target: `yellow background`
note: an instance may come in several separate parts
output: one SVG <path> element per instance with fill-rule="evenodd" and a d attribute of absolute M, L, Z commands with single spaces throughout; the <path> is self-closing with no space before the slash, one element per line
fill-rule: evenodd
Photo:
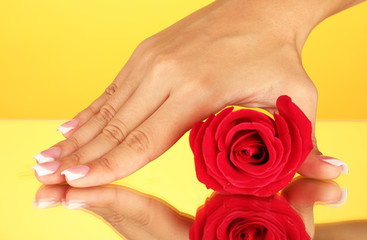
<path fill-rule="evenodd" d="M 120 70 L 138 44 L 144 39 L 165 28 L 199 8 L 211 2 L 207 0 L 182 0 L 178 1 L 158 0 L 137 0 L 133 1 L 115 0 L 102 1 L 90 0 L 67 0 L 61 1 L 37 0 L 0 0 L 0 118 L 67 119 L 71 118 L 100 94 Z M 35 193 L 41 184 L 36 180 L 30 167 L 36 163 L 30 157 L 63 139 L 54 129 L 64 121 L 28 120 L 0 120 L 0 158 L 2 162 L 0 208 L 0 239 L 120 239 L 117 235 L 98 219 L 79 211 L 67 210 L 59 207 L 51 209 L 36 209 L 31 206 Z M 326 20 L 313 31 L 303 50 L 304 67 L 319 89 L 319 119 L 367 119 L 366 101 L 367 97 L 367 3 L 363 3 Z M 366 158 L 365 153 L 367 126 L 366 121 L 317 121 L 317 132 L 319 147 L 326 154 L 337 157 L 348 163 L 351 173 L 340 177 L 338 181 L 342 187 L 348 187 L 349 192 L 347 204 L 339 208 L 316 207 L 315 222 L 338 221 L 367 218 L 366 192 L 362 190 L 365 180 Z M 177 144 L 161 157 L 119 183 L 162 198 L 183 212 L 193 214 L 209 193 L 195 178 L 193 157 L 189 148 L 186 134 Z"/>
<path fill-rule="evenodd" d="M 89 0 L 68 0 L 60 1 L 38 0 L 0 0 L 0 118 L 70 119 L 98 96 L 113 79 L 123 66 L 136 46 L 144 39 L 167 27 L 199 8 L 211 2 L 207 0 L 184 0 L 179 1 L 165 0 L 138 0 L 134 1 L 112 0 L 105 1 Z M 363 3 L 326 20 L 314 30 L 305 46 L 303 54 L 304 65 L 308 73 L 319 89 L 319 119 L 367 119 L 366 101 L 367 77 L 367 3 Z"/>

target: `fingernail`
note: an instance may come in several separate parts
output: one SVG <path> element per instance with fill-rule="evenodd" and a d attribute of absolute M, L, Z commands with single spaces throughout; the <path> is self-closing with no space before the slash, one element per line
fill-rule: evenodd
<path fill-rule="evenodd" d="M 326 156 L 320 156 L 319 158 L 323 161 L 335 166 L 342 166 L 342 173 L 347 174 L 349 173 L 349 171 L 348 167 L 346 163 L 342 161 L 341 160 Z"/>
<path fill-rule="evenodd" d="M 62 203 L 62 206 L 65 208 L 74 210 L 75 209 L 85 208 L 86 206 L 85 202 L 84 201 L 76 200 L 71 200 L 67 202 L 63 201 Z"/>
<path fill-rule="evenodd" d="M 79 123 L 78 119 L 73 119 L 71 120 L 67 122 L 66 122 L 58 127 L 57 130 L 59 130 L 63 135 L 74 129 L 78 126 L 78 121 Z"/>
<path fill-rule="evenodd" d="M 57 205 L 58 203 L 59 202 L 53 199 L 41 199 L 37 201 L 35 201 L 33 202 L 33 206 L 36 208 L 42 209 L 47 208 L 53 207 Z"/>
<path fill-rule="evenodd" d="M 43 176 L 51 174 L 57 171 L 60 165 L 60 163 L 55 161 L 51 162 L 49 162 L 41 163 L 32 167 L 31 169 L 33 169 L 37 172 L 38 176 Z"/>
<path fill-rule="evenodd" d="M 87 174 L 90 169 L 88 166 L 77 166 L 63 171 L 61 174 L 66 176 L 67 180 L 70 181 L 78 179 L 83 177 Z"/>
<path fill-rule="evenodd" d="M 60 157 L 61 151 L 59 147 L 52 147 L 52 148 L 45 150 L 35 155 L 33 158 L 37 160 L 38 163 L 43 163 L 53 161 Z"/>
<path fill-rule="evenodd" d="M 339 201 L 331 203 L 324 204 L 327 206 L 332 207 L 339 207 L 341 206 L 346 202 L 347 198 L 348 192 L 347 188 L 342 188 L 341 191 L 341 196 L 339 200 Z"/>

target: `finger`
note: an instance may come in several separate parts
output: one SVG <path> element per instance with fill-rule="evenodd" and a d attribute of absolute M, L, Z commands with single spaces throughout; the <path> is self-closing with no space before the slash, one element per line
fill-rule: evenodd
<path fill-rule="evenodd" d="M 113 82 L 110 86 L 108 86 L 103 94 L 95 100 L 86 108 L 75 116 L 76 117 L 72 118 L 77 120 L 77 126 L 69 131 L 62 131 L 62 127 L 64 124 L 59 127 L 61 127 L 61 131 L 62 133 L 66 138 L 71 136 L 73 132 L 74 132 L 79 128 L 82 126 L 95 115 L 99 112 L 101 108 L 110 97 L 114 94 L 117 89 L 117 84 Z"/>
<path fill-rule="evenodd" d="M 108 185 L 103 187 L 81 188 L 71 188 L 68 192 L 66 198 L 66 206 L 72 209 L 76 207 L 82 207 L 95 213 L 102 217 L 120 233 L 129 239 L 151 239 L 152 235 L 156 239 L 187 239 L 189 233 L 189 229 L 192 222 L 191 218 L 182 216 L 179 212 L 168 204 L 159 199 L 120 186 Z"/>
<path fill-rule="evenodd" d="M 311 81 L 305 81 L 309 88 L 305 87 L 304 89 L 313 89 L 313 91 L 309 91 L 304 92 L 304 90 L 300 89 L 299 92 L 295 93 L 292 97 L 294 101 L 302 110 L 311 122 L 312 126 L 312 134 L 311 136 L 314 148 L 309 154 L 301 166 L 298 172 L 302 175 L 306 177 L 320 179 L 334 179 L 338 177 L 342 172 L 348 173 L 348 168 L 346 164 L 340 160 L 324 156 L 321 153 L 318 149 L 315 133 L 316 131 L 316 119 L 317 105 L 318 97 L 316 88 L 312 85 Z"/>
<path fill-rule="evenodd" d="M 90 141 L 99 134 L 102 130 L 107 124 L 114 116 L 119 108 L 124 104 L 135 90 L 137 84 L 127 84 L 127 83 L 120 86 L 115 85 L 116 91 L 113 95 L 109 96 L 108 99 L 94 116 L 82 126 L 74 132 L 66 139 L 54 145 L 53 147 L 58 147 L 61 153 L 60 157 L 66 156 L 72 153 Z"/>
<path fill-rule="evenodd" d="M 108 183 L 124 177 L 132 173 L 160 155 L 176 142 L 195 122 L 201 120 L 214 111 L 207 106 L 206 107 L 200 106 L 199 101 L 191 101 L 186 98 L 174 99 L 170 97 L 153 115 L 137 128 L 132 131 L 120 145 L 99 159 L 88 163 L 84 166 L 78 166 L 64 172 L 70 185 L 77 187 L 92 186 Z M 186 106 L 180 108 L 176 106 Z M 199 110 L 204 109 L 204 111 Z"/>
<path fill-rule="evenodd" d="M 73 137 L 72 141 L 66 142 L 61 142 L 53 146 L 61 145 L 62 152 L 61 156 L 65 156 L 69 154 L 74 151 L 75 147 L 77 147 L 79 143 L 81 144 L 88 139 L 88 136 L 84 137 L 83 136 L 90 131 L 93 132 L 93 130 L 98 132 L 98 128 L 95 129 L 93 128 L 96 124 L 98 126 L 99 121 L 106 122 L 102 120 L 105 120 L 106 115 L 110 113 L 103 108 L 110 99 L 115 99 L 121 97 L 118 95 L 122 93 L 122 100 L 124 97 L 128 98 L 136 88 L 139 83 L 133 81 L 129 77 L 131 74 L 133 64 L 131 58 L 129 60 L 123 68 L 118 74 L 114 80 L 106 89 L 102 95 L 98 98 L 89 106 L 81 112 L 76 115 L 73 120 L 72 120 L 64 124 L 68 125 L 69 122 L 74 121 L 73 126 L 68 126 L 64 129 L 62 124 L 58 129 L 62 132 L 64 136 L 68 138 Z M 90 130 L 88 131 L 77 131 L 81 128 L 88 123 L 88 125 L 82 129 Z M 75 134 L 76 132 L 80 132 L 76 135 Z M 90 122 L 93 118 L 94 121 Z"/>
<path fill-rule="evenodd" d="M 118 74 L 112 83 L 107 87 L 102 95 L 95 100 L 85 109 L 77 114 L 73 119 L 77 119 L 77 126 L 75 126 L 75 128 L 65 132 L 63 130 L 62 133 L 63 135 L 68 138 L 72 135 L 72 133 L 82 126 L 94 116 L 100 112 L 100 110 L 105 103 L 116 93 L 119 88 L 119 86 L 123 86 L 124 88 L 124 82 L 127 78 L 131 72 L 131 59 L 129 59 L 129 60 Z"/>
<path fill-rule="evenodd" d="M 299 213 L 305 224 L 307 231 L 312 238 L 315 232 L 314 223 L 313 207 L 315 202 L 336 203 L 344 200 L 343 192 L 340 188 L 335 182 L 331 181 L 323 181 L 312 179 L 304 178 L 300 177 L 293 182 L 286 188 L 284 189 L 282 193 L 287 199 L 290 203 L 293 208 Z"/>
<path fill-rule="evenodd" d="M 282 193 L 292 204 L 297 205 L 297 209 L 301 209 L 313 206 L 315 202 L 328 203 L 332 203 L 334 204 L 340 202 L 340 200 L 345 200 L 345 196 L 343 196 L 343 191 L 335 181 L 329 180 L 321 180 L 299 177 L 296 179 L 284 189 Z"/>
<path fill-rule="evenodd" d="M 56 206 L 65 199 L 67 190 L 70 188 L 68 185 L 44 185 L 40 187 L 40 188 L 37 192 L 34 203 L 33 202 L 34 207 L 39 208 L 47 208 Z"/>
<path fill-rule="evenodd" d="M 74 149 L 80 145 L 80 135 L 85 135 L 82 131 L 78 131 L 84 124 L 99 112 L 102 106 L 114 92 L 117 87 L 114 83 L 108 87 L 104 93 L 85 109 L 74 117 L 73 119 L 63 124 L 58 128 L 63 134 L 67 139 L 60 142 L 54 145 L 50 148 L 39 153 L 34 156 L 38 163 L 49 162 L 57 159 L 70 153 Z"/>
<path fill-rule="evenodd" d="M 65 167 L 70 166 L 83 164 L 97 159 L 101 157 L 113 148 L 121 143 L 129 133 L 139 125 L 155 111 L 166 99 L 168 95 L 168 89 L 163 88 L 158 91 L 151 91 L 152 87 L 146 84 L 138 88 L 130 99 L 124 105 L 111 121 L 107 125 L 99 135 L 88 143 L 81 147 L 73 153 L 65 157 L 58 158 L 57 162 Z M 39 180 L 45 184 L 57 184 L 65 181 L 64 176 L 60 175 L 61 169 L 58 171 L 53 171 L 52 174 L 37 174 Z M 51 163 L 34 166 L 35 170 L 47 167 L 53 163 Z M 65 141 L 75 141 L 73 136 Z"/>
<path fill-rule="evenodd" d="M 348 166 L 343 162 L 341 160 L 330 157 L 324 156 L 318 151 L 314 149 L 307 157 L 303 164 L 301 166 L 298 172 L 302 175 L 306 177 L 318 179 L 334 179 L 340 176 L 341 172 L 342 173 L 348 174 Z"/>
<path fill-rule="evenodd" d="M 164 102 L 168 98 L 169 88 L 165 85 L 161 89 L 152 91 L 155 88 L 149 84 L 142 84 L 129 99 L 120 109 L 98 136 L 75 152 L 65 158 L 58 160 L 61 162 L 73 162 L 74 165 L 83 164 L 101 157 L 110 150 L 123 142 L 123 141 L 130 132 L 137 127 L 156 111 Z"/>
<path fill-rule="evenodd" d="M 76 154 L 66 160 L 66 157 L 79 149 L 93 139 L 103 129 L 110 119 L 112 119 L 115 114 L 116 109 L 117 109 L 128 99 L 130 92 L 135 91 L 132 89 L 128 90 L 124 89 L 118 89 L 122 93 L 117 93 L 111 96 L 111 97 L 104 105 L 96 115 L 75 132 L 68 138 L 56 144 L 49 149 L 40 153 L 35 156 L 39 164 L 33 167 L 36 173 L 36 176 L 39 181 L 45 184 L 57 184 L 65 182 L 64 176 L 60 175 L 60 171 L 57 171 L 62 163 L 69 161 L 72 162 L 77 162 L 81 155 L 80 154 Z M 89 154 L 94 152 L 93 150 Z"/>

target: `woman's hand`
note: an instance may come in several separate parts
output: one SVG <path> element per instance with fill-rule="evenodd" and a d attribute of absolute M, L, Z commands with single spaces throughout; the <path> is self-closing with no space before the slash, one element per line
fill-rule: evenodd
<path fill-rule="evenodd" d="M 190 227 L 194 217 L 180 212 L 162 200 L 133 190 L 128 188 L 116 185 L 110 185 L 87 188 L 73 188 L 67 185 L 48 185 L 42 187 L 38 190 L 34 204 L 38 208 L 45 208 L 57 206 L 61 201 L 65 207 L 71 209 L 82 209 L 94 215 L 102 218 L 125 239 L 188 239 Z"/>
<path fill-rule="evenodd" d="M 66 208 L 73 209 L 84 209 L 101 217 L 119 233 L 123 236 L 129 239 L 188 239 L 190 227 L 194 221 L 194 217 L 180 212 L 162 200 L 133 190 L 122 186 L 114 185 L 110 185 L 88 188 L 74 188 L 67 185 L 47 185 L 41 187 L 36 194 L 35 207 L 40 208 L 44 208 L 56 206 L 62 201 Z M 302 219 L 305 225 L 307 233 L 313 238 L 315 230 L 313 211 L 315 202 L 320 202 L 325 204 L 340 205 L 344 203 L 346 195 L 334 181 L 322 181 L 304 178 L 298 178 L 287 187 L 282 193 L 293 208 L 299 215 Z M 323 239 L 335 239 L 327 236 L 333 235 L 333 231 L 322 231 Z M 244 214 L 241 218 L 245 219 L 249 217 Z M 239 195 L 234 195 L 235 199 Z M 326 230 L 331 227 L 326 226 Z"/>
<path fill-rule="evenodd" d="M 71 185 L 77 187 L 94 186 L 109 183 L 129 175 L 159 156 L 172 146 L 194 123 L 199 121 L 229 105 L 264 108 L 272 113 L 275 109 L 275 103 L 278 96 L 287 94 L 301 108 L 311 121 L 314 127 L 317 103 L 317 90 L 303 68 L 300 55 L 302 47 L 310 31 L 316 23 L 315 19 L 322 20 L 299 6 L 293 1 L 279 3 L 271 1 L 218 0 L 141 43 L 113 82 L 100 97 L 87 108 L 75 116 L 73 120 L 59 128 L 67 139 L 54 145 L 52 149 L 37 155 L 38 160 L 56 160 L 35 166 L 38 180 L 46 184 L 57 184 L 66 181 Z M 313 132 L 314 148 L 300 171 L 305 176 L 320 178 L 335 178 L 341 173 L 342 167 L 332 165 L 320 160 Z"/>

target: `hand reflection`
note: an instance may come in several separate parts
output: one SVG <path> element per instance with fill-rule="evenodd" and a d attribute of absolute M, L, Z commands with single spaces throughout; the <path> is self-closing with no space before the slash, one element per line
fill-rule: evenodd
<path fill-rule="evenodd" d="M 304 178 L 298 178 L 287 187 L 281 194 L 271 198 L 260 198 L 252 196 L 215 194 L 198 210 L 195 221 L 190 232 L 190 239 L 198 240 L 233 239 L 280 239 L 303 240 L 312 238 L 315 230 L 313 218 L 313 206 L 315 202 L 323 202 L 329 204 L 341 204 L 344 198 L 343 192 L 335 182 L 329 181 L 322 181 Z"/>
<path fill-rule="evenodd" d="M 48 186 L 42 186 L 37 193 L 36 198 L 36 206 L 41 207 L 53 206 L 60 202 L 64 202 L 64 205 L 69 208 L 83 208 L 90 212 L 97 214 L 107 221 L 115 230 L 128 239 L 188 239 L 189 235 L 190 225 L 193 229 L 198 225 L 199 217 L 192 226 L 192 217 L 181 213 L 163 201 L 154 197 L 146 195 L 124 187 L 115 185 L 111 185 L 89 188 L 74 188 L 67 185 L 50 185 Z M 276 209 L 271 209 L 283 214 L 285 208 L 291 206 L 295 211 L 292 217 L 296 217 L 297 212 L 303 221 L 307 232 L 310 236 L 314 235 L 315 230 L 313 218 L 313 206 L 315 202 L 322 202 L 332 204 L 338 204 L 343 197 L 342 191 L 337 184 L 331 181 L 320 181 L 312 179 L 300 178 L 290 184 L 277 198 L 281 199 L 281 205 L 271 205 L 279 207 Z M 242 198 L 252 199 L 253 203 L 247 201 L 247 205 L 254 205 L 265 200 L 259 198 L 242 196 Z M 206 223 L 212 226 L 208 228 L 204 226 L 206 232 L 218 229 L 213 226 L 214 222 L 208 218 Z M 206 202 L 209 203 L 219 195 L 215 194 Z M 243 218 L 244 219 L 249 216 L 241 215 L 237 219 Z M 266 205 L 262 204 L 262 210 L 266 209 Z M 227 195 L 224 197 L 230 199 L 232 195 Z M 264 218 L 264 214 L 260 214 L 260 218 Z M 274 221 L 279 221 L 279 217 L 273 220 Z M 304 224 L 296 220 L 297 224 Z M 205 205 L 202 209 L 207 207 L 209 205 Z M 217 211 L 213 208 L 213 212 Z"/>
<path fill-rule="evenodd" d="M 314 204 L 317 203 L 333 206 L 339 206 L 343 204 L 346 200 L 347 194 L 346 190 L 341 189 L 338 184 L 331 180 L 325 181 L 307 178 L 300 177 L 296 179 L 282 191 L 282 195 L 287 199 L 289 203 L 292 207 L 300 216 L 305 224 L 306 230 L 310 237 L 313 238 L 315 234 L 315 230 L 313 210 Z"/>
<path fill-rule="evenodd" d="M 187 239 L 189 234 L 190 227 L 193 221 L 193 217 L 181 213 L 162 200 L 152 197 L 122 186 L 112 185 L 88 188 L 74 188 L 67 185 L 45 185 L 40 188 L 36 195 L 35 206 L 42 208 L 55 205 L 62 202 L 64 206 L 70 209 L 84 209 L 101 217 L 109 224 L 120 234 L 128 239 L 165 239 L 169 240 L 176 239 Z"/>

